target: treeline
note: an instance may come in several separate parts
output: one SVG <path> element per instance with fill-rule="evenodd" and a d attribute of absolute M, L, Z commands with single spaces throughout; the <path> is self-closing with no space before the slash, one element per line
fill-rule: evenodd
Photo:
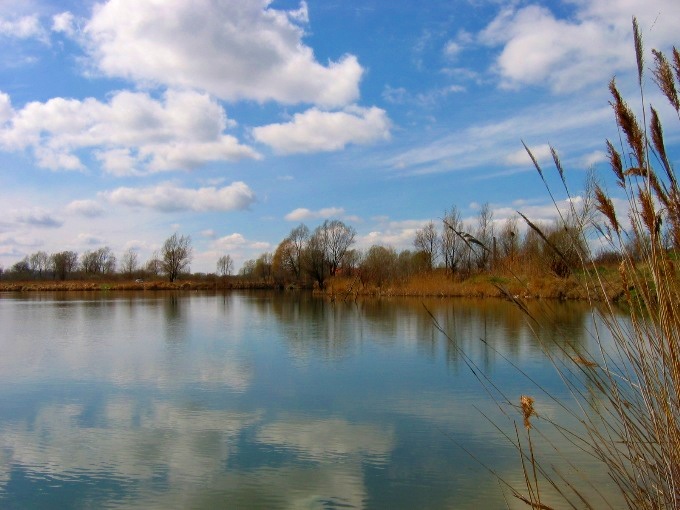
<path fill-rule="evenodd" d="M 135 249 L 128 249 L 118 259 L 108 246 L 86 251 L 81 254 L 71 251 L 62 251 L 49 254 L 43 251 L 38 251 L 26 256 L 6 271 L 0 270 L 0 274 L 3 279 L 17 280 L 44 279 L 65 280 L 70 279 L 108 277 L 107 278 L 117 277 L 140 278 L 165 276 L 172 282 L 188 270 L 193 251 L 190 237 L 173 234 L 164 243 L 160 251 L 154 252 L 149 260 L 142 264 Z"/>
<path fill-rule="evenodd" d="M 296 226 L 274 251 L 245 262 L 239 273 L 242 277 L 267 281 L 275 285 L 287 285 L 314 286 L 322 290 L 329 278 L 338 275 L 354 277 L 364 285 L 381 286 L 404 283 L 415 276 L 436 271 L 462 280 L 481 273 L 518 271 L 524 274 L 531 271 L 567 278 L 589 254 L 581 226 L 591 221 L 592 209 L 584 205 L 566 214 L 560 223 L 543 224 L 538 228 L 520 227 L 520 216 L 513 216 L 502 221 L 495 221 L 489 204 L 484 204 L 473 222 L 464 223 L 456 206 L 446 211 L 439 222 L 432 221 L 416 231 L 412 242 L 413 249 L 398 251 L 389 246 L 375 245 L 363 251 L 353 248 L 357 231 L 340 220 L 327 220 L 313 231 L 303 224 Z"/>

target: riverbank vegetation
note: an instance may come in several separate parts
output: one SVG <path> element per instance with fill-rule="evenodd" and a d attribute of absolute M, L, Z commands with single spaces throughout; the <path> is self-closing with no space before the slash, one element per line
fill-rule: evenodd
<path fill-rule="evenodd" d="M 607 284 L 588 254 L 578 254 L 588 298 L 604 296 L 602 304 L 593 309 L 593 332 L 597 345 L 590 353 L 536 334 L 539 340 L 561 348 L 561 355 L 546 353 L 571 395 L 572 400 L 561 398 L 546 390 L 528 374 L 517 373 L 527 379 L 536 394 L 507 397 L 490 379 L 479 377 L 510 421 L 507 430 L 498 422 L 498 430 L 515 445 L 520 455 L 524 484 L 521 488 L 499 479 L 517 499 L 532 508 L 618 508 L 624 504 L 631 509 L 680 509 L 680 301 L 680 275 L 676 255 L 680 240 L 680 188 L 666 148 L 659 112 L 646 104 L 643 82 L 644 55 L 637 23 L 633 19 L 640 97 L 639 116 L 623 98 L 614 79 L 609 86 L 615 118 L 620 131 L 620 143 L 605 142 L 612 172 L 629 208 L 626 218 L 616 209 L 612 197 L 600 184 L 594 187 L 595 207 L 604 219 L 598 229 L 616 263 L 627 305 L 623 316 L 603 289 Z M 553 433 L 567 438 L 579 452 L 603 466 L 624 501 L 620 504 L 612 502 L 573 465 L 568 455 L 549 440 Z M 653 78 L 680 121 L 680 52 L 674 47 L 670 58 L 658 51 L 653 50 Z M 543 323 L 551 321 L 551 314 L 529 314 L 520 297 L 510 297 L 539 332 Z M 526 222 L 564 263 L 570 257 L 541 228 Z M 574 418 L 570 424 L 552 422 L 550 408 L 557 404 Z M 586 240 L 585 223 L 568 236 Z M 564 174 L 557 152 L 553 151 L 555 167 L 564 183 Z M 532 156 L 540 177 L 545 180 L 544 170 Z"/>

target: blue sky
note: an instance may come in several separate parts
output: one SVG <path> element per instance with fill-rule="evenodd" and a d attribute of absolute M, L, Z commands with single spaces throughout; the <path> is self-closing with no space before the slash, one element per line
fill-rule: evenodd
<path fill-rule="evenodd" d="M 0 266 L 7 268 L 30 252 L 72 250 L 79 253 L 107 245 L 118 255 L 133 247 L 143 262 L 174 232 L 191 235 L 194 248 L 193 271 L 214 272 L 218 256 L 229 253 L 239 267 L 243 261 L 271 250 L 301 221 L 312 229 L 326 218 L 341 219 L 357 230 L 356 247 L 384 244 L 400 249 L 411 248 L 415 230 L 455 205 L 465 218 L 474 218 L 481 203 L 489 202 L 499 222 L 519 209 L 534 219 L 549 218 L 551 208 L 542 185 L 521 145 L 523 139 L 550 169 L 548 143 L 558 150 L 576 193 L 591 166 L 607 181 L 604 140 L 619 140 L 608 102 L 607 84 L 613 75 L 633 106 L 640 104 L 635 86 L 631 18 L 637 15 L 650 62 L 650 48 L 666 50 L 679 43 L 680 2 L 676 0 L 575 0 L 556 2 L 473 0 L 386 1 L 144 0 L 74 1 L 0 1 Z M 659 108 L 676 168 L 680 135 L 677 118 L 648 81 L 645 99 Z"/>

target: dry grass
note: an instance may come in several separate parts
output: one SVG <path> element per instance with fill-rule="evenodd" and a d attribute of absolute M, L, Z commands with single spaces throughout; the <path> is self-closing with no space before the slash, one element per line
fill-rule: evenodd
<path fill-rule="evenodd" d="M 349 298 L 359 296 L 447 297 L 499 298 L 507 299 L 508 295 L 529 299 L 585 300 L 590 299 L 602 300 L 606 297 L 600 292 L 589 292 L 584 282 L 589 276 L 582 273 L 563 278 L 537 271 L 518 277 L 516 273 L 506 272 L 481 273 L 465 279 L 452 278 L 443 269 L 426 273 L 418 274 L 405 281 L 389 283 L 379 287 L 369 282 L 363 283 L 352 277 L 335 277 L 330 279 L 324 293 L 337 298 Z M 613 266 L 608 272 L 609 277 L 603 288 L 609 299 L 615 301 L 623 296 L 623 284 L 616 270 Z"/>
<path fill-rule="evenodd" d="M 595 313 L 594 332 L 597 350 L 590 353 L 565 353 L 564 360 L 548 355 L 570 391 L 575 409 L 573 416 L 580 425 L 567 431 L 560 423 L 544 424 L 556 428 L 603 465 L 629 509 L 680 509 L 680 275 L 674 257 L 680 245 L 680 194 L 674 170 L 668 163 L 658 114 L 652 110 L 649 135 L 622 97 L 613 80 L 610 84 L 614 114 L 626 144 L 618 151 L 612 143 L 607 144 L 612 170 L 629 203 L 631 227 L 625 232 L 606 191 L 598 189 L 596 194 L 597 206 L 604 219 L 599 231 L 607 237 L 610 249 L 620 254 L 619 277 L 627 304 L 627 319 L 621 321 L 603 278 L 587 260 L 582 260 L 584 279 L 580 282 L 589 298 L 606 297 Z M 540 496 L 546 485 L 572 508 L 600 508 L 583 494 L 587 482 L 569 479 L 553 466 L 560 463 L 554 456 L 547 460 L 534 456 L 534 402 L 523 396 L 520 404 L 505 402 L 518 409 L 524 428 L 522 436 L 515 421 L 516 445 L 521 456 L 525 485 L 524 490 L 512 488 L 513 495 L 533 508 L 550 508 Z M 661 53 L 654 52 L 656 63 L 655 79 L 673 108 L 680 114 L 676 80 L 680 81 L 680 56 L 674 48 L 675 69 Z M 642 85 L 642 42 L 634 22 L 636 55 Z M 637 240 L 635 254 L 631 248 L 630 235 Z M 662 171 L 658 173 L 651 161 L 657 161 Z M 613 338 L 613 346 L 605 342 L 604 337 Z M 586 225 L 580 225 L 584 235 Z M 668 240 L 674 245 L 669 249 Z"/>
<path fill-rule="evenodd" d="M 170 282 L 166 280 L 148 280 L 141 282 L 130 280 L 89 280 L 43 281 L 22 281 L 0 282 L 0 292 L 32 292 L 36 291 L 59 292 L 84 291 L 88 292 L 107 291 L 136 291 L 179 290 L 204 290 L 270 288 L 268 284 L 237 279 L 228 281 L 214 280 L 216 281 L 184 280 Z"/>

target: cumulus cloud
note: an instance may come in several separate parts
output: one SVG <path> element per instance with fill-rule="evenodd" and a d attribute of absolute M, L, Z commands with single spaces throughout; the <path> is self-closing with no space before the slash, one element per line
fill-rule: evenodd
<path fill-rule="evenodd" d="M 322 111 L 316 108 L 309 109 L 305 112 L 296 114 L 290 122 L 273 124 L 252 129 L 255 139 L 270 146 L 277 152 L 282 154 L 305 153 L 340 150 L 349 144 L 368 144 L 381 140 L 387 140 L 390 136 L 390 122 L 385 111 L 377 107 L 367 108 L 353 106 L 347 108 L 343 111 L 332 112 Z"/>
<path fill-rule="evenodd" d="M 343 215 L 345 211 L 344 208 L 332 207 L 325 208 L 315 211 L 310 210 L 306 208 L 298 208 L 292 211 L 285 216 L 285 219 L 289 221 L 301 221 L 315 219 L 326 219 Z"/>
<path fill-rule="evenodd" d="M 221 249 L 228 249 L 237 247 L 244 246 L 247 242 L 245 238 L 242 234 L 238 233 L 234 233 L 215 240 L 214 246 Z"/>
<path fill-rule="evenodd" d="M 211 187 L 206 187 L 195 189 L 183 188 L 170 184 L 163 184 L 153 187 L 137 188 L 121 187 L 114 190 L 100 193 L 101 197 L 113 204 L 152 209 L 164 212 L 187 211 L 201 212 L 212 211 L 229 211 L 247 209 L 255 200 L 255 194 L 244 182 L 235 182 L 230 185 L 219 188 Z"/>
<path fill-rule="evenodd" d="M 74 200 L 66 206 L 66 211 L 73 214 L 90 218 L 101 216 L 104 214 L 104 209 L 100 203 L 94 200 Z"/>
<path fill-rule="evenodd" d="M 0 129 L 0 146 L 8 150 L 21 150 L 32 148 L 38 164 L 43 168 L 76 170 L 85 168 L 75 151 L 91 148 L 105 171 L 119 175 L 193 168 L 211 161 L 230 161 L 246 158 L 260 158 L 259 154 L 251 148 L 241 144 L 232 136 L 224 133 L 234 123 L 227 118 L 224 108 L 206 94 L 170 90 L 159 101 L 144 93 L 121 91 L 113 94 L 106 104 L 91 97 L 83 100 L 56 98 L 44 102 L 30 102 L 18 111 L 14 110 L 6 94 L 0 95 L 0 117 L 4 122 Z"/>
<path fill-rule="evenodd" d="M 107 75 L 183 88 L 201 89 L 225 100 L 249 99 L 263 102 L 271 100 L 289 104 L 308 103 L 337 107 L 352 103 L 359 97 L 358 87 L 363 71 L 355 56 L 345 55 L 324 65 L 316 61 L 312 50 L 301 41 L 304 35 L 303 25 L 307 22 L 307 7 L 303 1 L 299 9 L 288 11 L 270 8 L 270 0 L 167 0 L 160 9 L 158 2 L 153 0 L 110 0 L 96 6 L 84 29 L 88 51 L 94 66 Z"/>
<path fill-rule="evenodd" d="M 479 41 L 490 46 L 502 46 L 501 51 L 496 61 L 496 70 L 500 76 L 502 86 L 512 88 L 532 84 L 547 84 L 556 92 L 572 91 L 591 83 L 602 83 L 618 70 L 632 68 L 635 64 L 632 53 L 631 20 L 632 15 L 638 16 L 641 27 L 654 29 L 645 31 L 645 42 L 648 47 L 666 48 L 675 42 L 677 37 L 677 20 L 680 15 L 680 4 L 675 0 L 629 0 L 623 4 L 606 0 L 576 0 L 576 15 L 567 19 L 560 19 L 546 7 L 535 5 L 521 6 L 514 4 L 503 9 L 500 13 L 480 34 Z"/>

